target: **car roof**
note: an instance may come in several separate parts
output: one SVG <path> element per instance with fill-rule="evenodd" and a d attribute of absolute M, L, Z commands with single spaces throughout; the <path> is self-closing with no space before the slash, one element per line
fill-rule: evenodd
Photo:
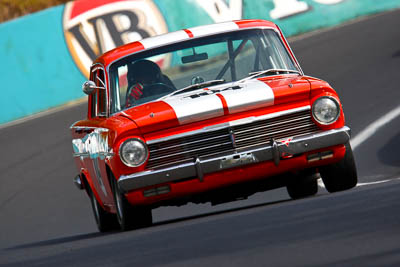
<path fill-rule="evenodd" d="M 147 38 L 120 46 L 103 54 L 96 59 L 93 64 L 99 63 L 105 66 L 124 56 L 156 47 L 190 39 L 227 32 L 248 28 L 270 28 L 279 31 L 278 26 L 272 22 L 264 20 L 237 20 L 235 21 L 223 22 L 219 23 L 195 27 L 190 28 L 155 36 Z"/>

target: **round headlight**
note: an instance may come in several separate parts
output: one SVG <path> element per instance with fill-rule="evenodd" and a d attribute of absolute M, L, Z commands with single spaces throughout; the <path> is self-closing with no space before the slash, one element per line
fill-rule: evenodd
<path fill-rule="evenodd" d="M 143 164 L 146 160 L 148 156 L 148 151 L 147 147 L 141 140 L 134 138 L 133 139 L 129 139 L 122 143 L 119 150 L 121 159 L 124 164 L 130 167 L 137 167 Z"/>
<path fill-rule="evenodd" d="M 325 96 L 318 98 L 314 103 L 312 108 L 312 112 L 314 119 L 318 121 L 320 123 L 325 125 L 333 123 L 337 120 L 340 114 L 340 106 L 336 99 L 332 97 L 326 96 Z"/>

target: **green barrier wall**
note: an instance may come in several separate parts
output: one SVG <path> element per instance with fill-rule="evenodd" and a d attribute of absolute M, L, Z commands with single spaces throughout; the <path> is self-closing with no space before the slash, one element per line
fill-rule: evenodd
<path fill-rule="evenodd" d="M 78 68 L 79 63 L 78 56 L 67 44 L 67 39 L 64 31 L 65 27 L 63 17 L 74 3 L 55 7 L 5 23 L 0 24 L 0 56 L 2 63 L 0 68 L 1 88 L 2 96 L 0 102 L 0 124 L 8 122 L 75 100 L 84 96 L 80 89 L 82 82 L 86 79 L 82 71 L 85 67 Z M 400 7 L 400 0 L 387 0 L 383 1 L 369 0 L 232 0 L 213 0 L 206 4 L 204 0 L 135 0 L 133 6 L 137 4 L 138 14 L 149 16 L 151 12 L 158 13 L 166 26 L 160 28 L 161 32 L 178 30 L 184 28 L 234 19 L 265 19 L 274 21 L 281 27 L 286 36 L 291 36 L 320 28 L 333 26 L 357 17 Z M 86 7 L 97 1 L 80 0 L 80 6 Z M 102 15 L 97 18 L 107 20 L 106 16 Z M 130 13 L 130 18 L 134 18 L 135 11 Z M 119 0 L 108 0 L 116 4 Z M 104 51 L 94 50 L 98 54 Z M 125 33 L 121 30 L 120 37 Z M 137 25 L 144 24 L 139 21 Z"/>
<path fill-rule="evenodd" d="M 0 51 L 1 65 L 0 69 L 1 85 L 0 114 L 0 124 L 57 106 L 83 96 L 79 86 L 84 79 L 72 60 L 64 41 L 61 16 L 63 7 L 59 6 L 6 23 L 0 24 Z"/>

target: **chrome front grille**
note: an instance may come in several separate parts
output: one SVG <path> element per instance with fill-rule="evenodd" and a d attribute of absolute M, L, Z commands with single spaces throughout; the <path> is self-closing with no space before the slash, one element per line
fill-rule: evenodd
<path fill-rule="evenodd" d="M 233 127 L 233 130 L 235 134 L 236 149 L 243 149 L 251 147 L 270 144 L 272 138 L 276 140 L 289 138 L 301 135 L 314 133 L 319 131 L 318 126 L 312 121 L 310 111 L 306 110 L 307 111 L 298 112 L 265 120 L 258 121 Z"/>
<path fill-rule="evenodd" d="M 234 151 L 233 143 L 230 137 L 229 130 L 226 128 L 220 130 L 187 136 L 171 140 L 161 142 L 149 145 L 150 157 L 146 168 L 154 168 L 178 164 L 190 161 L 200 156 L 207 156 Z"/>
<path fill-rule="evenodd" d="M 206 157 L 231 153 L 252 147 L 256 147 L 262 145 L 269 145 L 272 138 L 276 140 L 307 134 L 315 133 L 321 130 L 313 123 L 309 109 L 264 120 L 257 120 L 253 122 L 224 128 L 217 130 L 207 131 L 165 140 L 161 140 L 158 142 L 153 142 L 149 145 L 150 157 L 147 165 L 147 169 L 152 169 L 171 166 L 188 162 L 192 162 L 198 157 Z"/>

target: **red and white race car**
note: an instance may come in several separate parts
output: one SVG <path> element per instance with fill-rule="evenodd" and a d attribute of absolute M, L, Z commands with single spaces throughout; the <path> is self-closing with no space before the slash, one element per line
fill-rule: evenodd
<path fill-rule="evenodd" d="M 119 225 L 123 231 L 152 224 L 152 209 L 164 205 L 182 205 L 189 202 L 217 204 L 244 198 L 257 192 L 285 186 L 293 199 L 315 195 L 318 189 L 317 180 L 321 176 L 327 190 L 331 192 L 349 189 L 357 185 L 357 175 L 351 148 L 349 144 L 350 130 L 346 125 L 339 97 L 327 82 L 304 75 L 293 53 L 278 26 L 271 22 L 260 20 L 241 20 L 191 28 L 145 39 L 119 47 L 100 56 L 90 68 L 90 80 L 84 83 L 83 90 L 88 96 L 88 114 L 86 119 L 74 123 L 71 127 L 74 155 L 79 173 L 73 180 L 80 189 L 85 189 L 91 201 L 99 231 L 108 231 Z"/>

